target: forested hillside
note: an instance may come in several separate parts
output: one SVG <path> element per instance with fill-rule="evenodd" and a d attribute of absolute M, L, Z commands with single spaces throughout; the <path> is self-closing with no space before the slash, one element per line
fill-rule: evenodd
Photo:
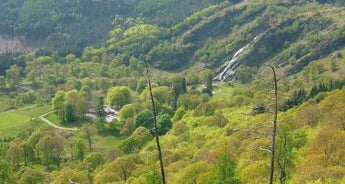
<path fill-rule="evenodd" d="M 273 183 L 345 183 L 345 143 L 345 58 L 345 3 L 341 0 L 260 0 L 256 1 L 246 0 L 158 0 L 3 0 L 0 5 L 0 76 L 0 183 L 84 183 L 144 183 L 149 184 L 162 183 L 161 166 L 158 159 L 157 138 L 159 138 L 166 183 L 209 184 L 269 183 L 270 177 L 274 112 L 277 105 L 277 124 L 274 160 Z M 274 78 L 272 68 L 276 71 L 277 85 L 277 104 L 274 103 Z"/>
<path fill-rule="evenodd" d="M 3 0 L 0 5 L 0 16 L 1 20 L 0 27 L 0 31 L 1 35 L 11 38 L 16 37 L 20 38 L 22 42 L 30 46 L 40 48 L 49 53 L 56 51 L 60 54 L 65 55 L 72 53 L 80 55 L 85 46 L 92 45 L 101 45 L 103 41 L 107 38 L 107 33 L 115 23 L 113 21 L 116 16 L 131 17 L 143 16 L 146 22 L 154 23 L 164 26 L 169 26 L 182 20 L 194 12 L 199 10 L 209 5 L 221 2 L 220 0 L 206 0 L 198 1 L 188 0 L 186 1 L 172 0 L 157 1 L 147 0 L 140 1 L 136 0 L 102 0 L 98 1 L 88 0 L 64 0 L 60 1 L 48 0 Z M 185 6 L 189 8 L 180 8 Z"/>

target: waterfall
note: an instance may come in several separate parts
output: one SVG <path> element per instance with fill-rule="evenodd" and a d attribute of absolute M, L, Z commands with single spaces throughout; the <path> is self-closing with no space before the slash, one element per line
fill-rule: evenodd
<path fill-rule="evenodd" d="M 214 79 L 222 82 L 226 80 L 229 77 L 235 74 L 235 65 L 238 60 L 245 55 L 247 55 L 250 51 L 255 43 L 259 41 L 261 37 L 266 33 L 264 32 L 255 37 L 252 41 L 237 51 L 235 53 L 230 60 L 226 62 L 227 64 L 226 66 Z"/>

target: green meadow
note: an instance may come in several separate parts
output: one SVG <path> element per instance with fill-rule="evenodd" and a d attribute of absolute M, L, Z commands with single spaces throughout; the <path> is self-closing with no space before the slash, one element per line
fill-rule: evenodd
<path fill-rule="evenodd" d="M 27 107 L 20 109 L 2 112 L 0 114 L 0 137 L 7 136 L 14 136 L 16 135 L 22 130 L 29 126 L 32 119 L 36 118 L 45 113 L 50 111 L 50 107 L 44 106 L 39 107 L 33 106 L 29 106 L 31 107 Z"/>

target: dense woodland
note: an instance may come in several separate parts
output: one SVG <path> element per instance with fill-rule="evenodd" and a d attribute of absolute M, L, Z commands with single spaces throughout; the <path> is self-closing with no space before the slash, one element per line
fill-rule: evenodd
<path fill-rule="evenodd" d="M 162 183 L 155 136 L 159 135 L 167 183 L 212 184 L 269 183 L 272 125 L 274 107 L 273 95 L 274 83 L 271 67 L 275 68 L 277 75 L 278 99 L 278 113 L 274 175 L 274 183 L 345 183 L 345 57 L 345 3 L 341 0 L 230 0 L 226 1 L 216 0 L 115 0 L 1 0 L 0 9 L 0 35 L 6 43 L 1 42 L 0 65 L 0 184 L 55 183 L 78 183 L 93 184 L 116 183 L 136 183 L 155 184 Z M 105 106 L 115 109 L 119 112 L 111 122 L 106 122 Z M 151 81 L 156 113 L 154 114 L 150 93 L 148 77 Z M 21 46 L 11 50 L 9 46 L 14 39 L 19 40 Z M 221 75 L 233 57 L 235 62 L 229 71 Z M 46 120 L 54 123 L 58 128 L 47 125 Z M 219 80 L 219 75 L 226 76 L 226 80 Z M 157 128 L 153 119 L 157 115 Z"/>

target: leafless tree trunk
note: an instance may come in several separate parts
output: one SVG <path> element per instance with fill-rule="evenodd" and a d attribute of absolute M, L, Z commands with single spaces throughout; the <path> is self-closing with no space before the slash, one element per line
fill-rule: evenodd
<path fill-rule="evenodd" d="M 286 164 L 288 155 L 287 146 L 287 135 L 285 132 L 282 138 L 283 140 L 280 141 L 280 150 L 277 156 L 277 162 L 280 170 L 280 174 L 279 181 L 280 179 L 280 184 L 284 184 L 285 183 L 286 175 Z"/>
<path fill-rule="evenodd" d="M 160 145 L 158 133 L 157 118 L 157 114 L 156 112 L 154 100 L 152 90 L 151 82 L 150 80 L 148 68 L 146 60 L 144 59 L 145 66 L 146 72 L 146 76 L 148 81 L 150 94 L 151 101 L 152 105 L 154 125 L 154 134 L 158 151 L 158 156 L 160 164 L 160 167 L 162 179 L 162 183 L 165 184 L 166 184 L 165 174 L 163 161 L 161 148 Z"/>
<path fill-rule="evenodd" d="M 276 133 L 277 125 L 276 127 L 277 121 L 277 115 L 278 111 L 277 96 L 278 96 L 277 89 L 277 81 L 275 69 L 272 65 L 271 68 L 273 73 L 274 79 L 274 115 L 273 124 L 272 137 L 271 154 L 270 172 L 270 177 L 269 184 L 273 184 L 274 176 L 274 172 L 275 154 L 275 147 L 276 137 Z"/>

